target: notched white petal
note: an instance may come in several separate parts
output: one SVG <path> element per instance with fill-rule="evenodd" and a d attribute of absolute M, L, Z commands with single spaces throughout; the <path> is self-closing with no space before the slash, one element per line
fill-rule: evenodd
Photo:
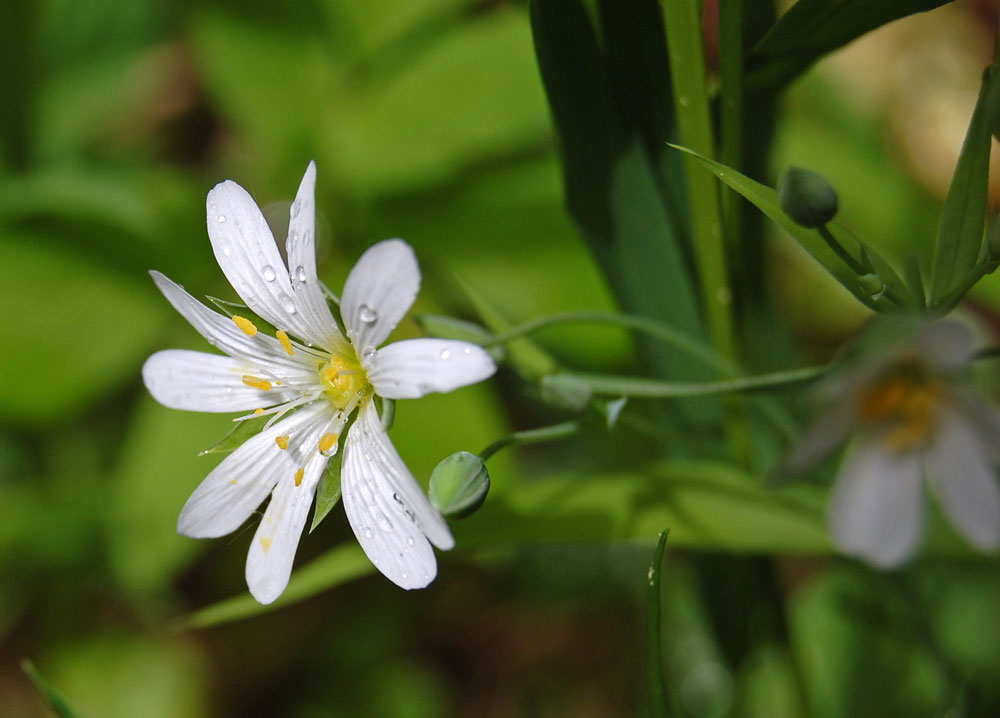
<path fill-rule="evenodd" d="M 367 374 L 378 395 L 394 399 L 417 398 L 433 392 L 448 392 L 460 387 L 481 381 L 493 375 L 497 367 L 487 352 L 479 346 L 466 342 L 450 340 L 425 338 L 395 342 L 379 350 L 366 361 Z"/>
<path fill-rule="evenodd" d="M 829 514 L 830 530 L 837 545 L 846 553 L 857 556 L 878 567 L 891 568 L 902 564 L 914 551 L 921 533 L 923 517 L 923 497 L 920 458 L 916 452 L 899 453 L 887 450 L 877 438 L 864 442 L 850 454 L 841 470 L 834 487 Z"/>
<path fill-rule="evenodd" d="M 412 305 L 419 290 L 420 274 L 415 254 L 407 243 L 399 239 L 390 239 L 375 244 L 364 253 L 352 269 L 345 283 L 341 303 L 341 312 L 348 336 L 360 356 L 383 343 Z"/>
<path fill-rule="evenodd" d="M 298 469 L 281 476 L 271 496 L 271 500 L 257 529 L 248 553 L 245 573 L 249 591 L 260 604 L 269 604 L 279 597 L 288 584 L 297 548 L 308 513 L 313 501 L 316 486 L 328 460 L 316 452 L 298 475 Z"/>
<path fill-rule="evenodd" d="M 973 545 L 982 550 L 991 550 L 1000 546 L 1000 487 L 990 459 L 990 450 L 977 435 L 977 428 L 973 423 L 957 414 L 949 412 L 944 414 L 937 436 L 926 457 L 928 473 L 946 515 L 958 531 Z"/>
<path fill-rule="evenodd" d="M 383 430 L 373 403 L 369 401 L 360 408 L 359 414 L 345 441 L 341 482 L 345 512 L 363 550 L 378 570 L 399 586 L 406 589 L 423 588 L 436 577 L 436 560 L 428 539 L 441 549 L 452 549 L 454 541 L 444 520 L 432 506 L 415 480 L 403 463 Z"/>
<path fill-rule="evenodd" d="M 245 360 L 193 351 L 179 350 L 165 350 L 154 354 L 145 363 L 142 370 L 144 382 L 151 395 L 160 403 L 171 408 L 205 412 L 228 412 L 243 411 L 282 403 L 295 397 L 298 393 L 284 385 L 276 386 L 267 392 L 247 385 L 243 380 L 243 376 L 259 372 L 258 367 Z"/>
<path fill-rule="evenodd" d="M 218 465 L 199 485 L 183 507 L 178 522 L 178 533 L 195 538 L 213 538 L 225 535 L 237 529 L 267 497 L 278 480 L 285 475 L 293 475 L 297 468 L 305 463 L 296 451 L 280 449 L 274 440 L 280 436 L 290 436 L 297 439 L 301 432 L 315 431 L 311 427 L 325 425 L 325 416 L 333 412 L 325 402 L 316 402 L 249 439 Z M 308 437 L 306 446 L 314 446 L 318 437 Z"/>

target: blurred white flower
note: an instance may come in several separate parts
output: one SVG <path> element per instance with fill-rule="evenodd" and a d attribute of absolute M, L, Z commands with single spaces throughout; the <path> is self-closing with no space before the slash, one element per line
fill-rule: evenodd
<path fill-rule="evenodd" d="M 943 320 L 924 325 L 902 341 L 882 350 L 877 359 L 863 360 L 841 374 L 830 378 L 822 388 L 831 406 L 806 433 L 782 465 L 785 473 L 801 473 L 855 434 L 859 437 L 842 465 L 832 493 L 828 519 L 833 540 L 841 550 L 883 569 L 898 566 L 912 554 L 920 539 L 924 509 L 924 478 L 937 496 L 945 515 L 970 544 L 984 551 L 1000 546 L 1000 490 L 993 465 L 1000 449 L 1000 417 L 980 401 L 964 383 L 962 374 L 972 355 L 972 337 L 966 328 L 954 321 Z"/>
<path fill-rule="evenodd" d="M 208 231 L 216 259 L 233 288 L 251 310 L 276 328 L 275 337 L 268 336 L 244 316 L 227 317 L 207 308 L 162 274 L 151 272 L 155 282 L 174 307 L 212 344 L 228 356 L 180 350 L 161 351 L 148 359 L 143 368 L 144 382 L 154 398 L 168 407 L 207 412 L 251 411 L 246 417 L 271 415 L 265 429 L 238 448 L 208 475 L 182 508 L 177 531 L 192 537 L 218 537 L 234 531 L 270 496 L 249 551 L 245 574 L 251 594 L 261 603 L 271 603 L 287 586 L 296 549 L 319 480 L 330 457 L 336 453 L 350 415 L 357 409 L 357 416 L 343 440 L 342 497 L 348 519 L 366 555 L 385 576 L 407 590 L 427 586 L 437 574 L 432 544 L 445 551 L 455 545 L 447 525 L 431 504 L 396 452 L 382 426 L 373 400 L 374 394 L 389 399 L 416 398 L 432 392 L 446 392 L 492 376 L 496 366 L 484 349 L 466 342 L 425 338 L 400 341 L 378 349 L 409 309 L 418 292 L 421 277 L 413 249 L 400 239 L 378 242 L 364 253 L 346 279 L 340 307 L 346 338 L 335 321 L 317 277 L 314 250 L 315 226 L 315 165 L 310 162 L 293 203 L 287 241 L 287 268 L 260 210 L 245 190 L 230 180 L 217 185 L 207 196 Z"/>

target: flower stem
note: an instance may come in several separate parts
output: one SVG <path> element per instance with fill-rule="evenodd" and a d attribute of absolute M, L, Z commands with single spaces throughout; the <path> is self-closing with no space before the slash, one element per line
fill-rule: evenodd
<path fill-rule="evenodd" d="M 577 434 L 580 430 L 581 426 L 578 421 L 569 421 L 541 428 L 516 432 L 495 441 L 489 445 L 478 454 L 480 458 L 485 461 L 502 449 L 512 446 L 525 444 L 540 443 L 565 438 Z"/>
<path fill-rule="evenodd" d="M 651 709 L 651 715 L 658 717 L 668 715 L 666 693 L 663 677 L 661 634 L 661 566 L 669 529 L 660 532 L 658 541 L 648 573 L 649 586 L 647 596 L 647 607 L 649 642 L 649 659 L 648 663 Z"/>
<path fill-rule="evenodd" d="M 566 372 L 573 378 L 589 386 L 594 393 L 646 398 L 675 398 L 714 395 L 783 387 L 813 380 L 820 377 L 830 369 L 829 365 L 817 367 L 810 367 L 740 378 L 710 382 L 695 383 L 662 381 L 640 377 L 598 375 Z"/>

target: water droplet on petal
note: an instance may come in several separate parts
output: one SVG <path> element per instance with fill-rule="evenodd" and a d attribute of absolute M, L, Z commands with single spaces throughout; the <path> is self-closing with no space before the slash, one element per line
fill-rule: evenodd
<path fill-rule="evenodd" d="M 445 349 L 441 350 L 440 355 L 441 360 L 446 361 L 451 357 L 451 351 L 448 349 Z"/>
<path fill-rule="evenodd" d="M 359 311 L 359 317 L 362 322 L 369 324 L 374 323 L 378 317 L 377 312 L 366 304 L 361 304 Z"/>
<path fill-rule="evenodd" d="M 415 540 L 412 536 L 408 536 L 406 542 L 408 546 L 412 546 L 415 544 Z"/>
<path fill-rule="evenodd" d="M 226 219 L 225 215 L 218 215 L 217 220 L 220 223 L 225 223 Z"/>
<path fill-rule="evenodd" d="M 468 355 L 472 354 L 471 353 L 471 348 L 469 347 L 465 347 L 463 350 L 463 354 Z"/>
<path fill-rule="evenodd" d="M 393 529 L 392 523 L 383 515 L 378 521 L 378 525 L 381 530 L 385 532 L 391 532 Z"/>
<path fill-rule="evenodd" d="M 366 528 L 363 533 L 364 533 L 365 538 L 369 539 L 373 538 L 373 533 L 372 529 L 368 528 Z"/>
<path fill-rule="evenodd" d="M 367 360 L 373 358 L 377 351 L 373 348 L 369 347 L 363 351 L 362 357 Z"/>
<path fill-rule="evenodd" d="M 295 275 L 298 281 L 305 284 L 307 278 L 306 271 L 303 265 L 299 265 L 295 271 Z"/>
<path fill-rule="evenodd" d="M 271 282 L 275 280 L 276 274 L 272 266 L 266 264 L 261 270 L 263 276 L 266 281 Z"/>
<path fill-rule="evenodd" d="M 298 200 L 294 200 L 292 204 L 290 210 L 290 215 L 293 219 L 299 214 L 300 208 L 300 204 Z"/>
<path fill-rule="evenodd" d="M 278 298 L 283 310 L 289 314 L 295 314 L 297 310 L 294 300 L 288 295 L 284 293 L 281 293 Z"/>

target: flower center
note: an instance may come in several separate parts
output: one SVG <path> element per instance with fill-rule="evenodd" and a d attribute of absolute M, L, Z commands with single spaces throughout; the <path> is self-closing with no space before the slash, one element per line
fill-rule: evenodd
<path fill-rule="evenodd" d="M 365 393 L 370 393 L 372 389 L 365 372 L 358 361 L 354 359 L 346 359 L 340 355 L 334 355 L 327 364 L 321 365 L 319 370 L 321 379 L 327 399 L 338 409 L 343 410 L 354 406 Z"/>
<path fill-rule="evenodd" d="M 882 441 L 886 448 L 896 452 L 905 452 L 927 443 L 936 428 L 936 411 L 943 398 L 942 386 L 932 380 L 921 367 L 905 365 L 890 370 L 863 392 L 860 397 L 858 410 L 861 422 L 884 431 Z"/>

